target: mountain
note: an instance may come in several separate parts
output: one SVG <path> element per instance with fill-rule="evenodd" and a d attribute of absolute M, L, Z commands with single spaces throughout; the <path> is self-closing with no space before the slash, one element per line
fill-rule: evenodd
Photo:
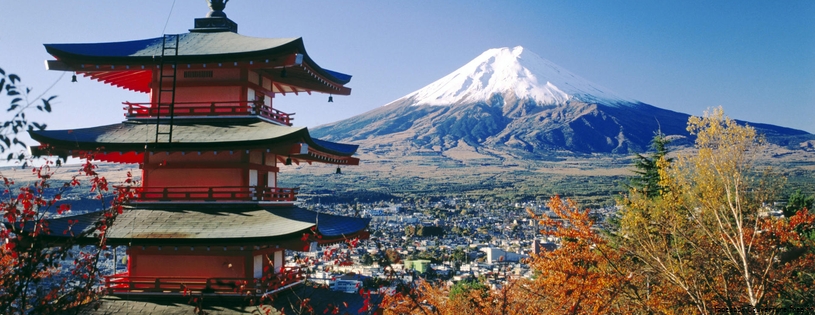
<path fill-rule="evenodd" d="M 658 130 L 676 139 L 676 143 L 690 143 L 691 137 L 685 129 L 689 115 L 660 108 L 618 95 L 571 72 L 519 46 L 512 48 L 498 48 L 488 50 L 452 73 L 418 90 L 381 107 L 363 114 L 312 129 L 310 134 L 327 140 L 359 143 L 363 150 L 397 153 L 429 151 L 441 152 L 463 148 L 478 153 L 510 152 L 534 156 L 549 155 L 553 152 L 594 153 L 614 153 L 627 154 L 632 151 L 641 152 L 647 150 L 651 139 Z M 804 131 L 771 125 L 749 123 L 773 142 L 791 147 L 815 137 Z"/>

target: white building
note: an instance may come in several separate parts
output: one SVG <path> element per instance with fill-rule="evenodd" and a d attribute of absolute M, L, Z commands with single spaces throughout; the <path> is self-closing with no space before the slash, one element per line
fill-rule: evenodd
<path fill-rule="evenodd" d="M 517 262 L 528 256 L 511 252 L 505 251 L 501 249 L 493 247 L 485 247 L 478 250 L 486 253 L 486 261 L 488 264 L 492 264 L 503 261 L 506 262 Z"/>

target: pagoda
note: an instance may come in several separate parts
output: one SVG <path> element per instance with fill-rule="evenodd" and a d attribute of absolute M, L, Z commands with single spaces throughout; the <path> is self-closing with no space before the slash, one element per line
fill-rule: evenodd
<path fill-rule="evenodd" d="M 210 1 L 211 12 L 204 18 L 196 19 L 194 27 L 187 33 L 142 40 L 100 43 L 46 44 L 45 49 L 56 59 L 45 62 L 49 70 L 68 71 L 118 87 L 149 94 L 149 101 L 141 103 L 123 102 L 126 120 L 121 123 L 82 129 L 30 131 L 31 137 L 42 144 L 34 153 L 80 157 L 91 151 L 97 161 L 138 164 L 141 174 L 141 186 L 135 188 L 137 193 L 106 233 L 109 246 L 127 246 L 129 259 L 126 272 L 107 278 L 111 292 L 177 292 L 183 288 L 215 291 L 228 289 L 217 285 L 241 279 L 249 285 L 266 270 L 280 272 L 285 263 L 284 249 L 301 251 L 314 245 L 367 237 L 368 219 L 339 216 L 314 212 L 295 206 L 299 188 L 278 186 L 279 165 L 323 163 L 341 166 L 358 165 L 359 160 L 353 156 L 358 146 L 319 140 L 310 136 L 306 127 L 293 127 L 294 115 L 274 108 L 274 101 L 282 96 L 318 93 L 349 96 L 351 89 L 345 86 L 352 76 L 321 68 L 307 55 L 302 38 L 257 38 L 239 35 L 236 24 L 223 13 L 225 1 Z M 93 229 L 103 214 L 92 212 L 86 214 L 50 219 L 51 238 L 59 240 L 67 228 L 77 232 Z"/>

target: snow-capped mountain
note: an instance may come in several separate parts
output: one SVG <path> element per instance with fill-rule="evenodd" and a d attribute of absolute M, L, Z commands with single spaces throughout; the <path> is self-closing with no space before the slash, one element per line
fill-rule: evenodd
<path fill-rule="evenodd" d="M 381 107 L 363 114 L 312 129 L 312 135 L 329 140 L 359 143 L 363 151 L 404 154 L 421 151 L 443 152 L 458 148 L 493 155 L 503 152 L 515 152 L 514 156 L 543 156 L 555 151 L 568 151 L 580 153 L 613 153 L 628 154 L 632 151 L 642 152 L 648 149 L 651 140 L 657 131 L 683 139 L 686 144 L 693 140 L 686 130 L 689 115 L 660 108 L 620 96 L 518 46 L 514 48 L 500 48 L 488 50 L 452 73 L 418 90 Z M 796 146 L 799 142 L 815 138 L 808 132 L 770 125 L 750 123 L 771 141 L 788 146 Z"/>
<path fill-rule="evenodd" d="M 623 98 L 603 87 L 588 81 L 520 46 L 512 48 L 501 48 L 489 49 L 459 69 L 419 90 L 409 94 L 401 99 L 412 98 L 415 106 L 425 105 L 444 106 L 461 103 L 473 103 L 489 99 L 495 93 L 501 94 L 510 93 L 518 99 L 530 99 L 539 104 L 558 104 L 574 99 L 586 102 L 601 102 L 609 104 L 625 104 L 637 101 Z"/>

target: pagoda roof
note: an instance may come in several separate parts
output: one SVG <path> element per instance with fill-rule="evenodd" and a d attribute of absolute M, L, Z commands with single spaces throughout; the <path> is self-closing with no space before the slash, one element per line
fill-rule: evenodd
<path fill-rule="evenodd" d="M 344 95 L 350 94 L 350 89 L 342 86 L 350 81 L 351 75 L 325 69 L 316 64 L 306 52 L 302 38 L 261 38 L 246 36 L 231 32 L 194 32 L 178 34 L 178 55 L 164 57 L 179 64 L 220 67 L 240 65 L 266 71 L 287 67 L 289 75 L 283 77 L 271 73 L 267 73 L 281 83 L 297 86 L 306 85 L 305 90 Z M 164 45 L 164 37 L 118 42 L 45 44 L 46 51 L 59 60 L 47 62 L 49 68 L 56 70 L 76 71 L 101 81 L 143 92 L 149 92 L 149 82 L 152 78 L 143 74 L 161 63 L 161 58 Z M 322 87 L 313 85 L 317 81 Z"/>
<path fill-rule="evenodd" d="M 265 207 L 258 205 L 235 204 L 225 205 L 190 204 L 172 205 L 163 204 L 159 205 L 140 205 L 136 207 L 127 207 L 116 219 L 114 224 L 106 230 L 109 245 L 140 245 L 144 246 L 163 245 L 261 245 L 270 241 L 283 241 L 300 240 L 304 233 L 316 233 L 326 240 L 339 240 L 353 237 L 368 227 L 370 219 L 349 217 L 320 213 L 297 207 Z M 91 232 L 90 238 L 94 237 L 95 224 L 104 216 L 103 212 L 98 211 L 79 215 L 62 217 L 47 220 L 51 233 L 45 236 L 60 238 L 70 236 L 69 229 L 75 235 L 85 232 Z"/>
<path fill-rule="evenodd" d="M 253 148 L 276 149 L 286 150 L 278 154 L 289 154 L 287 144 L 306 143 L 310 152 L 328 154 L 340 157 L 349 157 L 356 152 L 358 145 L 345 144 L 315 139 L 311 137 L 306 127 L 294 127 L 277 125 L 258 118 L 214 119 L 176 120 L 173 126 L 172 143 L 155 143 L 156 123 L 143 121 L 125 121 L 118 124 L 67 130 L 29 130 L 32 139 L 58 150 L 74 150 L 93 151 L 101 148 L 105 151 L 143 151 L 149 149 L 181 151 L 186 150 L 236 150 Z"/>

